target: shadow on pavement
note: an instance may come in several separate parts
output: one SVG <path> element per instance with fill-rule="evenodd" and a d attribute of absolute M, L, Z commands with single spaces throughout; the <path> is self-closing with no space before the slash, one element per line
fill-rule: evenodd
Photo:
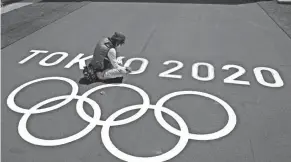
<path fill-rule="evenodd" d="M 85 78 L 81 78 L 79 81 L 79 84 L 86 85 L 88 85 L 99 82 L 102 83 L 108 84 L 121 83 L 123 82 L 123 78 L 118 78 L 103 80 L 101 80 L 93 82 L 90 81 Z"/>
<path fill-rule="evenodd" d="M 232 5 L 239 4 L 254 3 L 262 1 L 272 1 L 270 0 L 44 0 L 41 2 L 80 2 L 84 1 L 97 2 L 125 2 L 144 3 L 184 3 L 201 4 L 225 4 Z"/>

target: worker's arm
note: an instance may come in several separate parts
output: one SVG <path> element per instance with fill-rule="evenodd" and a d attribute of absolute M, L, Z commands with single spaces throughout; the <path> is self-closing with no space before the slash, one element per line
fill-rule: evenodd
<path fill-rule="evenodd" d="M 114 68 L 124 71 L 125 69 L 125 67 L 124 67 L 119 64 L 118 63 L 116 56 L 116 50 L 113 48 L 111 48 L 108 53 L 108 57 L 110 61 Z"/>

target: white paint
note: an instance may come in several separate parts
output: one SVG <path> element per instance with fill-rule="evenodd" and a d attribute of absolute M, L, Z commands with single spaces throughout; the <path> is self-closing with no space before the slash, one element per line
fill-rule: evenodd
<path fill-rule="evenodd" d="M 126 124 L 136 120 L 146 113 L 150 103 L 148 95 L 141 89 L 137 87 L 131 85 L 125 84 L 107 84 L 96 87 L 88 91 L 81 96 L 77 96 L 78 90 L 78 85 L 72 80 L 67 78 L 61 77 L 47 77 L 45 78 L 37 79 L 26 83 L 20 86 L 10 93 L 7 99 L 7 104 L 10 109 L 16 112 L 24 114 L 19 123 L 18 130 L 21 137 L 26 141 L 30 143 L 35 145 L 46 146 L 56 146 L 66 144 L 81 138 L 90 132 L 97 125 L 103 125 L 105 122 L 100 120 L 101 112 L 99 105 L 88 97 L 91 93 L 104 88 L 113 87 L 122 87 L 129 88 L 138 92 L 141 96 L 143 100 L 143 105 L 139 112 L 129 118 L 118 121 L 111 122 L 111 126 L 120 125 Z M 74 99 L 78 99 L 76 106 L 77 113 L 79 114 L 81 118 L 90 123 L 85 129 L 76 134 L 62 139 L 46 140 L 35 137 L 28 132 L 27 127 L 27 122 L 29 118 L 32 114 L 38 114 L 47 112 L 55 110 L 67 104 Z M 72 93 L 69 95 L 65 95 L 51 98 L 41 102 L 37 104 L 29 109 L 27 109 L 17 106 L 15 102 L 15 97 L 21 90 L 30 85 L 34 83 L 45 81 L 49 81 L 50 80 L 57 80 L 64 81 L 70 84 L 72 88 Z M 83 106 L 84 101 L 91 105 L 94 111 L 94 115 L 93 118 L 85 113 Z M 42 106 L 55 101 L 59 101 L 60 100 L 65 100 L 60 103 L 49 107 L 42 108 Z"/>
<path fill-rule="evenodd" d="M 41 60 L 39 63 L 41 66 L 53 66 L 58 64 L 65 59 L 68 55 L 68 53 L 64 52 L 54 52 L 56 53 L 52 53 Z M 61 55 L 61 57 L 54 62 L 48 63 L 47 64 L 47 60 L 48 60 L 52 57 L 56 55 Z"/>
<path fill-rule="evenodd" d="M 126 67 L 130 67 L 131 63 L 134 61 L 141 61 L 142 63 L 139 69 L 135 71 L 133 71 L 130 73 L 128 74 L 139 74 L 143 73 L 146 69 L 148 65 L 149 61 L 147 59 L 141 58 L 131 58 L 125 62 L 124 66 Z"/>
<path fill-rule="evenodd" d="M 93 58 L 93 55 L 88 56 L 83 58 L 81 57 L 85 54 L 81 53 L 78 55 L 64 67 L 67 68 L 71 68 L 74 64 L 79 63 L 79 67 L 80 69 L 84 69 L 85 65 L 86 67 L 86 63 L 85 61 L 89 59 Z"/>
<path fill-rule="evenodd" d="M 192 65 L 192 77 L 195 79 L 202 81 L 209 81 L 213 80 L 215 76 L 214 72 L 214 68 L 213 65 L 212 65 L 208 63 L 202 62 L 198 62 Z M 200 77 L 198 74 L 199 66 L 206 66 L 208 70 L 208 74 L 207 72 L 208 75 L 205 77 Z"/>
<path fill-rule="evenodd" d="M 167 61 L 166 61 L 162 64 L 167 65 L 172 64 L 176 64 L 176 66 L 163 72 L 159 74 L 159 77 L 170 78 L 174 78 L 181 79 L 182 77 L 181 75 L 173 74 L 169 74 L 172 73 L 182 68 L 183 68 L 183 63 L 179 61 L 175 60 L 169 60 Z"/>
<path fill-rule="evenodd" d="M 277 0 L 278 2 L 291 3 L 291 0 Z"/>
<path fill-rule="evenodd" d="M 254 69 L 254 73 L 258 82 L 263 85 L 269 87 L 283 87 L 284 83 L 279 73 L 275 70 L 271 68 L 265 67 L 258 67 Z M 198 62 L 192 65 L 192 78 L 202 81 L 209 81 L 214 79 L 215 75 L 215 70 L 214 66 L 208 63 L 202 62 Z M 245 68 L 241 66 L 232 64 L 229 64 L 222 67 L 223 70 L 228 70 L 235 67 L 238 71 L 224 79 L 223 82 L 229 84 L 250 85 L 249 81 L 238 80 L 238 78 L 246 73 Z M 170 78 L 181 79 L 183 75 L 171 74 L 183 68 L 185 66 L 182 62 L 175 60 L 169 60 L 162 63 L 165 65 L 176 64 L 176 66 L 163 72 L 159 73 L 159 77 Z M 47 56 L 38 63 L 43 66 L 53 66 L 58 64 L 65 59 L 69 54 L 65 52 L 55 52 Z M 67 68 L 65 69 L 71 68 L 75 64 L 79 63 L 79 68 L 83 70 L 86 65 L 86 60 L 93 58 L 93 55 L 88 56 L 83 58 L 84 54 L 80 53 L 63 68 Z M 142 58 L 130 58 L 125 62 L 124 66 L 130 67 L 130 66 L 133 61 L 141 61 L 142 63 L 139 69 L 131 72 L 130 74 L 139 74 L 143 73 L 146 69 L 149 63 L 148 59 Z M 48 51 L 42 50 L 31 50 L 32 54 L 27 57 L 19 62 L 20 65 L 25 63 L 39 54 L 49 53 Z M 262 70 L 266 70 L 271 72 L 276 82 L 274 83 L 267 83 L 264 79 L 261 73 Z M 208 70 L 208 74 L 205 78 L 198 75 L 198 71 L 200 66 L 206 66 Z M 56 55 L 62 55 L 59 59 L 51 63 L 47 63 L 47 60 Z M 124 56 L 121 56 L 116 59 L 121 66 L 123 63 Z"/>
<path fill-rule="evenodd" d="M 30 134 L 27 129 L 27 122 L 33 111 L 35 111 L 43 105 L 50 103 L 54 101 L 65 99 L 67 99 L 67 96 L 59 96 L 44 101 L 38 104 L 31 108 L 29 113 L 25 113 L 22 117 L 19 122 L 18 129 L 19 135 L 26 141 L 30 143 L 35 145 L 48 146 L 56 146 L 66 144 L 74 141 L 79 139 L 83 137 L 89 133 L 95 128 L 96 124 L 95 122 L 90 122 L 89 125 L 79 132 L 71 136 L 60 139 L 47 140 L 38 138 Z M 100 119 L 101 112 L 100 108 L 97 103 L 89 98 L 83 99 L 92 106 L 94 114 L 93 119 L 93 121 L 96 121 Z M 80 99 L 80 97 L 78 96 L 74 96 L 75 99 Z"/>
<path fill-rule="evenodd" d="M 101 137 L 104 145 L 108 151 L 118 158 L 125 161 L 134 162 L 138 161 L 143 162 L 151 161 L 152 162 L 162 162 L 167 161 L 178 155 L 186 146 L 189 139 L 202 140 L 212 140 L 220 138 L 230 133 L 234 128 L 236 124 L 236 116 L 230 106 L 225 102 L 217 97 L 203 92 L 193 91 L 180 91 L 169 94 L 161 98 L 156 105 L 151 105 L 149 97 L 145 91 L 135 86 L 127 84 L 106 84 L 94 87 L 80 96 L 77 95 L 78 91 L 78 85 L 73 80 L 62 77 L 46 77 L 30 81 L 20 86 L 11 92 L 7 99 L 7 104 L 10 109 L 16 112 L 24 114 L 19 122 L 18 129 L 19 135 L 26 141 L 32 144 L 42 146 L 54 146 L 63 145 L 77 140 L 85 136 L 97 126 L 97 125 L 102 126 Z M 130 123 L 140 118 L 146 113 L 148 109 L 153 109 L 158 122 L 168 131 L 180 137 L 180 139 L 174 148 L 173 148 L 167 152 L 157 156 L 149 157 L 139 157 L 130 155 L 119 150 L 112 142 L 109 135 L 109 127 L 122 125 Z M 227 111 L 229 118 L 227 125 L 222 129 L 214 133 L 201 135 L 190 134 L 187 126 L 185 122 L 178 114 L 163 106 L 164 103 L 173 97 L 186 94 L 191 94 L 203 96 L 214 100 L 221 104 Z M 80 117 L 89 123 L 83 130 L 73 135 L 59 139 L 48 140 L 35 137 L 27 130 L 27 121 L 31 115 L 52 111 L 57 109 L 72 101 L 73 99 L 77 99 L 76 110 Z M 101 110 L 98 104 L 93 100 L 87 97 L 91 94 L 98 90 L 112 87 L 123 87 L 131 89 L 139 93 L 143 100 L 142 104 L 133 105 L 120 109 L 107 118 L 105 121 L 101 121 Z M 20 107 L 15 104 L 15 96 L 24 88 L 34 83 L 40 82 L 49 80 L 58 80 L 68 82 L 72 87 L 72 93 L 69 95 L 57 96 L 38 103 L 30 108 L 26 109 Z M 177 130 L 166 123 L 162 116 L 163 111 L 174 118 L 180 126 L 180 130 Z M 119 116 L 129 111 L 139 109 L 137 113 L 128 118 L 120 120 L 114 120 Z M 83 107 L 84 101 L 91 105 L 94 113 L 93 117 L 89 116 L 85 111 Z M 60 103 L 50 107 L 42 108 L 45 105 L 60 100 L 65 100 Z"/>
<path fill-rule="evenodd" d="M 136 120 L 146 113 L 150 104 L 149 96 L 147 95 L 148 94 L 138 87 L 132 85 L 126 84 L 105 84 L 103 85 L 97 86 L 91 89 L 86 92 L 81 96 L 81 100 L 78 101 L 76 105 L 77 105 L 78 109 L 78 113 L 82 119 L 88 122 L 92 122 L 93 118 L 86 114 L 86 113 L 84 109 L 83 108 L 83 99 L 87 98 L 89 95 L 97 91 L 105 88 L 116 87 L 122 87 L 131 89 L 139 93 L 142 98 L 143 102 L 142 106 L 138 107 L 141 108 L 139 112 L 132 116 L 122 120 L 109 122 L 111 126 L 116 126 L 123 125 L 127 124 Z M 100 121 L 95 121 L 97 125 L 104 125 L 105 123 L 104 121 L 98 120 Z"/>
<path fill-rule="evenodd" d="M 48 51 L 40 50 L 32 50 L 29 52 L 34 52 L 32 54 L 19 62 L 19 64 L 21 64 L 26 63 L 26 62 L 34 57 L 39 54 L 44 53 L 48 53 Z"/>
<path fill-rule="evenodd" d="M 230 68 L 234 68 L 238 70 L 238 71 L 224 79 L 224 83 L 236 84 L 245 85 L 250 85 L 250 82 L 249 81 L 235 80 L 236 79 L 246 73 L 246 71 L 243 67 L 236 65 L 226 65 L 221 68 L 224 70 L 229 70 Z"/>
<path fill-rule="evenodd" d="M 275 70 L 271 68 L 267 67 L 255 67 L 257 68 L 253 68 L 255 69 L 253 70 L 257 81 L 262 85 L 266 86 L 267 87 L 281 87 L 285 84 L 284 83 L 279 73 Z M 271 72 L 272 75 L 275 81 L 275 83 L 270 83 L 266 82 L 262 74 L 262 72 L 263 70 Z"/>
<path fill-rule="evenodd" d="M 124 161 L 131 162 L 163 162 L 171 159 L 176 156 L 181 152 L 183 151 L 187 144 L 189 139 L 188 139 L 187 135 L 181 135 L 179 140 L 175 147 L 168 151 L 160 155 L 155 156 L 151 157 L 139 157 L 131 155 L 128 154 L 119 150 L 111 141 L 109 133 L 111 125 L 109 124 L 112 122 L 118 117 L 123 114 L 132 110 L 135 110 L 140 108 L 144 105 L 132 105 L 134 106 L 129 106 L 119 110 L 111 115 L 106 121 L 102 128 L 101 133 L 101 137 L 105 147 L 111 154 Z M 149 105 L 149 108 L 154 110 L 155 111 L 157 110 L 162 111 L 166 113 L 176 120 L 181 130 L 184 134 L 188 134 L 188 128 L 184 120 L 177 114 L 171 110 L 167 108 L 153 105 Z"/>
<path fill-rule="evenodd" d="M 12 11 L 16 9 L 30 5 L 34 3 L 40 2 L 42 0 L 31 0 L 28 2 L 23 1 L 10 4 L 6 5 L 7 6 L 2 7 L 2 0 L 1 3 L 1 14 L 2 14 Z"/>
<path fill-rule="evenodd" d="M 67 104 L 77 95 L 78 91 L 78 84 L 72 80 L 67 78 L 61 77 L 44 77 L 46 78 L 35 79 L 37 80 L 30 81 L 20 86 L 11 92 L 7 99 L 7 104 L 11 110 L 12 110 L 18 113 L 23 113 L 23 114 L 27 113 L 31 113 L 35 114 L 42 113 L 54 110 Z M 57 80 L 64 81 L 70 84 L 72 88 L 72 92 L 69 96 L 67 95 L 66 94 L 67 98 L 65 100 L 60 103 L 50 107 L 39 109 L 41 110 L 35 110 L 32 112 L 28 109 L 22 108 L 16 105 L 15 100 L 15 96 L 23 89 L 30 85 L 39 82 L 48 81 L 50 80 Z"/>
<path fill-rule="evenodd" d="M 168 131 L 178 136 L 183 137 L 181 136 L 186 136 L 190 139 L 195 140 L 214 140 L 225 136 L 229 134 L 235 127 L 237 118 L 235 113 L 233 110 L 226 102 L 219 98 L 210 94 L 202 92 L 196 91 L 177 91 L 179 92 L 174 92 L 167 95 L 163 97 L 157 102 L 156 106 L 161 108 L 164 104 L 166 102 L 170 99 L 177 96 L 184 95 L 189 95 L 189 94 L 201 96 L 211 99 L 219 103 L 226 111 L 228 115 L 228 122 L 225 126 L 225 127 L 218 131 L 213 133 L 205 134 L 196 134 L 184 132 L 180 130 L 178 130 L 167 123 L 163 118 L 161 109 L 155 109 L 155 116 L 160 125 Z"/>
<path fill-rule="evenodd" d="M 34 4 L 30 2 L 23 2 L 21 3 L 15 3 L 7 5 L 7 6 L 1 7 L 1 14 L 8 13 L 6 12 L 12 11 L 19 8 L 29 5 Z M 2 6 L 2 2 L 1 1 L 1 6 Z"/>

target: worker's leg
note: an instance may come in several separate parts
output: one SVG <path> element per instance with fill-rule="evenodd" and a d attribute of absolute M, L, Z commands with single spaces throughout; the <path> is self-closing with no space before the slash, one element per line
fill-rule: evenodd
<path fill-rule="evenodd" d="M 120 77 L 124 77 L 128 74 L 126 72 L 122 72 L 121 70 L 113 68 L 114 69 L 109 69 L 99 73 L 97 73 L 98 78 L 105 80 L 106 79 L 110 79 Z"/>

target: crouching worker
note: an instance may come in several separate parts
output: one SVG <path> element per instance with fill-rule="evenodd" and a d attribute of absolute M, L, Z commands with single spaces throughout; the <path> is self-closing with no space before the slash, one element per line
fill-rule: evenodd
<path fill-rule="evenodd" d="M 125 43 L 125 37 L 122 33 L 115 32 L 113 36 L 104 38 L 99 41 L 96 46 L 94 52 L 93 57 L 90 62 L 88 66 L 84 68 L 83 72 L 86 78 L 86 79 L 90 80 L 90 82 L 104 81 L 108 80 L 117 79 L 121 81 L 122 82 L 125 76 L 131 72 L 131 68 L 129 67 L 124 67 L 121 62 L 117 60 L 118 54 L 117 50 Z"/>

